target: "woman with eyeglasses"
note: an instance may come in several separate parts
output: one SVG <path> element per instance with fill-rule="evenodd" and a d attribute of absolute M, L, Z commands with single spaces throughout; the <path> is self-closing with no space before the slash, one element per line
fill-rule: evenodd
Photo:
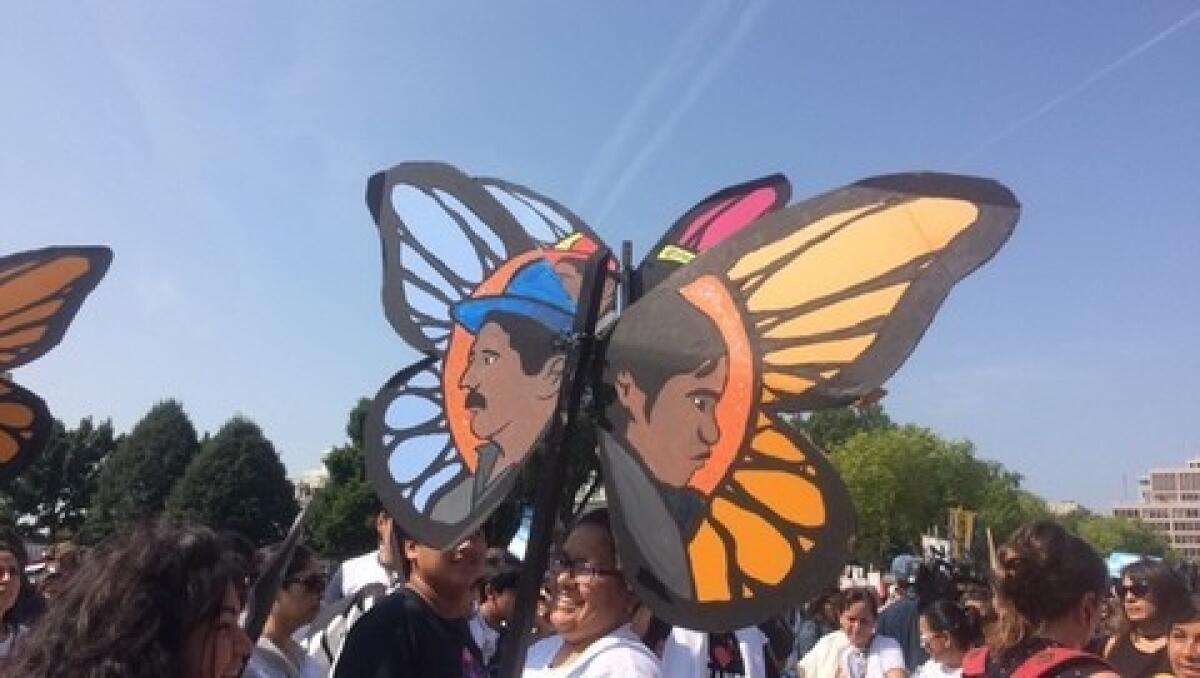
<path fill-rule="evenodd" d="M 922 610 L 919 617 L 920 642 L 930 658 L 914 672 L 914 678 L 956 678 L 962 675 L 962 661 L 965 654 L 982 641 L 978 625 L 962 606 L 950 600 L 936 600 Z"/>
<path fill-rule="evenodd" d="M 534 644 L 528 651 L 523 675 L 527 678 L 592 678 L 602 676 L 633 676 L 655 678 L 662 675 L 659 660 L 642 642 L 629 626 L 636 599 L 620 573 L 607 509 L 598 509 L 583 516 L 569 533 L 560 553 L 553 555 L 547 575 L 549 590 L 549 620 L 555 634 Z"/>
<path fill-rule="evenodd" d="M 303 647 L 293 639 L 293 633 L 316 618 L 327 582 L 327 576 L 322 565 L 314 556 L 311 550 L 298 544 L 286 571 L 282 584 L 245 670 L 244 678 L 304 678 L 320 674 L 319 667 L 307 655 Z M 256 570 L 261 571 L 278 553 L 283 544 L 277 544 L 260 550 L 256 556 Z"/>
<path fill-rule="evenodd" d="M 1117 632 L 1104 643 L 1104 657 L 1125 678 L 1134 678 L 1170 674 L 1168 651 L 1168 635 L 1171 620 L 1175 618 L 1187 607 L 1189 594 L 1184 581 L 1165 562 L 1143 559 L 1125 566 L 1115 590 L 1120 606 L 1121 616 Z"/>

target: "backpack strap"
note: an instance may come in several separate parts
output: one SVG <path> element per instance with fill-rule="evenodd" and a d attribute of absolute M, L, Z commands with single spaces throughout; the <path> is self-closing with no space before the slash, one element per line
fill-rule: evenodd
<path fill-rule="evenodd" d="M 1056 646 L 1051 646 L 1035 653 L 1013 671 L 1011 678 L 1040 678 L 1044 676 L 1051 676 L 1066 665 L 1078 663 L 1093 667 L 1099 670 L 1115 671 L 1107 662 L 1093 654 L 1080 650 Z"/>
<path fill-rule="evenodd" d="M 969 677 L 981 677 L 985 675 L 986 665 L 988 652 L 987 647 L 976 647 L 968 651 L 964 656 L 962 662 L 962 674 L 964 678 Z"/>

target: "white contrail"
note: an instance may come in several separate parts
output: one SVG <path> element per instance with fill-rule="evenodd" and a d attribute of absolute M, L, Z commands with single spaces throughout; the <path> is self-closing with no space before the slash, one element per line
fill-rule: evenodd
<path fill-rule="evenodd" d="M 762 12 L 767 6 L 766 0 L 747 3 L 747 9 L 739 16 L 735 26 L 712 56 L 699 70 L 678 103 L 664 119 L 648 142 L 642 146 L 631 162 L 627 164 L 613 185 L 597 214 L 597 220 L 602 223 L 630 183 L 639 175 L 644 165 L 659 149 L 671 134 L 679 122 L 700 96 L 740 45 Z"/>
<path fill-rule="evenodd" d="M 577 205 L 583 206 L 594 198 L 604 180 L 612 176 L 623 150 L 639 130 L 646 126 L 647 112 L 650 106 L 669 85 L 673 75 L 682 70 L 682 66 L 695 60 L 698 53 L 707 42 L 710 35 L 720 24 L 720 19 L 728 4 L 721 0 L 714 0 L 704 4 L 672 44 L 667 56 L 640 88 L 612 134 L 606 139 L 584 175 Z"/>
<path fill-rule="evenodd" d="M 1197 9 L 1129 51 L 1117 59 L 1101 68 L 1085 79 L 1009 125 L 985 140 L 972 150 L 959 158 L 958 163 L 968 160 L 1033 121 L 1041 117 L 1071 98 L 1077 95 L 1190 23 L 1200 17 L 1200 9 Z"/>

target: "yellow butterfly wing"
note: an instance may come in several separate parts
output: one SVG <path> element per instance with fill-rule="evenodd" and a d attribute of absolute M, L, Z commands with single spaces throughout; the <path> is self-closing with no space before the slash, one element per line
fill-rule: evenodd
<path fill-rule="evenodd" d="M 679 418 L 655 437 L 620 434 L 627 421 L 642 421 L 618 404 L 609 407 L 612 421 L 619 422 L 602 438 L 601 457 L 610 480 L 610 502 L 620 516 L 615 523 L 623 562 L 627 562 L 640 597 L 666 620 L 705 630 L 736 628 L 768 617 L 834 583 L 848 553 L 854 524 L 853 510 L 842 482 L 816 445 L 782 421 L 779 414 L 846 404 L 875 393 L 911 352 L 953 284 L 990 258 L 1013 231 L 1019 209 L 1012 193 L 994 181 L 929 173 L 872 178 L 771 214 L 675 273 L 634 305 L 618 325 L 608 347 L 608 379 L 620 398 L 638 390 L 637 361 L 687 363 L 670 354 L 702 351 L 704 333 L 723 347 L 718 369 L 711 363 L 681 380 L 715 373 L 723 377 L 709 420 Z M 697 439 L 710 441 L 706 460 L 689 477 L 685 488 L 672 487 L 670 459 L 663 459 L 675 440 L 693 435 L 679 420 L 697 423 Z M 665 329 L 660 319 L 679 317 L 681 303 L 707 322 L 675 320 Z M 655 480 L 639 487 L 641 482 L 630 467 Z M 654 410 L 644 405 L 645 419 L 653 424 Z M 659 403 L 670 387 L 645 401 Z"/>
<path fill-rule="evenodd" d="M 850 403 L 875 391 L 910 354 L 953 285 L 992 256 L 1011 234 L 1020 210 L 1013 195 L 1000 184 L 976 178 L 934 174 L 916 174 L 876 178 L 789 209 L 755 229 L 761 244 L 731 259 L 726 275 L 746 310 L 760 344 L 765 404 L 783 411 L 813 410 Z"/>
<path fill-rule="evenodd" d="M 111 250 L 101 247 L 54 247 L 0 257 L 0 375 L 5 375 L 0 380 L 0 482 L 15 475 L 44 444 L 50 429 L 51 419 L 43 401 L 34 394 L 12 382 L 6 373 L 43 355 L 60 341 L 84 300 L 103 276 L 112 258 Z"/>

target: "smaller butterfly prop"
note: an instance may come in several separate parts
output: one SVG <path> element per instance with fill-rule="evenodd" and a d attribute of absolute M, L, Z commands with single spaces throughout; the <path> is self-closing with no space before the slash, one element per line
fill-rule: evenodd
<path fill-rule="evenodd" d="M 509 493 L 523 464 L 539 448 L 560 416 L 560 395 L 570 375 L 588 380 L 601 426 L 598 449 L 623 573 L 642 601 L 665 621 L 693 629 L 719 632 L 754 624 L 812 595 L 835 580 L 845 561 L 855 521 L 846 488 L 821 450 L 787 422 L 788 414 L 840 406 L 873 396 L 909 355 L 953 285 L 990 258 L 1010 236 L 1020 211 L 1012 192 L 992 180 L 944 174 L 914 173 L 874 177 L 790 206 L 790 184 L 779 174 L 722 189 L 683 213 L 638 266 L 625 271 L 608 258 L 600 269 L 599 309 L 580 301 L 594 252 L 607 252 L 598 236 L 578 217 L 548 197 L 502 180 L 471 177 L 445 163 L 406 163 L 371 177 L 366 194 L 382 243 L 385 314 L 402 339 L 428 358 L 388 380 L 375 399 L 367 421 L 367 473 L 377 493 L 404 529 L 422 542 L 444 549 L 471 534 Z M 577 315 L 589 310 L 610 319 L 587 368 L 572 373 L 569 360 Z"/>
<path fill-rule="evenodd" d="M 5 482 L 19 473 L 43 448 L 52 426 L 52 419 L 44 402 L 37 395 L 11 381 L 9 372 L 38 358 L 58 344 L 85 299 L 103 277 L 112 259 L 112 251 L 103 247 L 52 247 L 0 257 L 0 483 Z"/>

